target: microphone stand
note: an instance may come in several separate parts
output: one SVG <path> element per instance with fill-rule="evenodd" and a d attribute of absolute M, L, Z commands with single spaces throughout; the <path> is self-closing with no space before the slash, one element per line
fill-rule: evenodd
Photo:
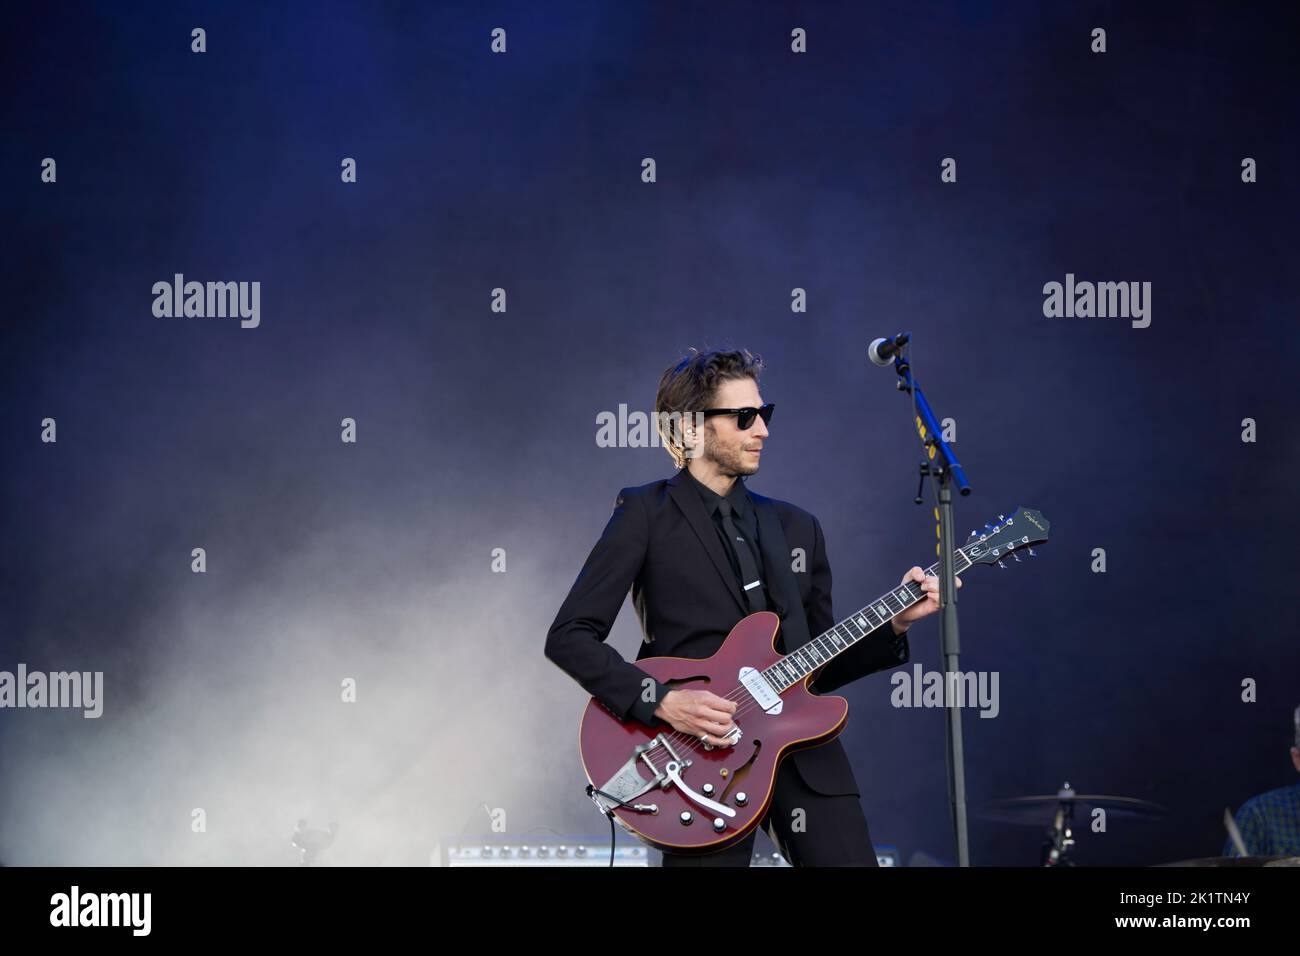
<path fill-rule="evenodd" d="M 953 684 L 948 675 L 958 673 L 960 649 L 954 562 L 955 542 L 952 488 L 955 483 L 962 496 L 969 495 L 971 488 L 953 450 L 942 437 L 942 430 L 920 387 L 914 379 L 904 350 L 900 349 L 894 358 L 894 366 L 899 378 L 897 389 L 909 393 L 913 399 L 914 423 L 927 456 L 920 466 L 921 482 L 928 476 L 938 479 L 938 499 L 940 587 L 940 642 L 945 674 L 945 689 Z M 967 822 L 965 777 L 961 714 L 955 695 L 945 693 L 946 725 L 946 747 L 950 808 L 956 846 L 957 866 L 970 866 Z M 914 502 L 922 505 L 921 487 Z"/>

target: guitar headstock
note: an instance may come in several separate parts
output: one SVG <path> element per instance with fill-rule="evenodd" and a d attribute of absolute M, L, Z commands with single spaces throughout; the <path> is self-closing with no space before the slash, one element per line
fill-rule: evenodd
<path fill-rule="evenodd" d="M 1050 524 L 1040 512 L 1034 509 L 1019 508 L 1010 516 L 999 516 L 998 523 L 986 525 L 983 531 L 973 531 L 962 550 L 971 564 L 1002 564 L 1002 558 L 1014 556 L 1015 560 L 1020 561 L 1019 551 L 1027 551 L 1030 556 L 1034 554 L 1032 547 L 1048 541 Z"/>

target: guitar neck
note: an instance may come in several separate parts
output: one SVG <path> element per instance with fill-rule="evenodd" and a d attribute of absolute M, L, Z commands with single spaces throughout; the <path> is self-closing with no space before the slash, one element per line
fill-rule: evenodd
<path fill-rule="evenodd" d="M 764 676 L 778 693 L 793 685 L 846 650 L 923 598 L 924 594 L 920 582 L 910 581 L 884 593 L 874 601 L 845 618 L 828 630 L 779 660 L 764 671 Z M 954 552 L 954 571 L 959 575 L 973 565 L 964 547 Z M 927 568 L 927 574 L 938 574 L 938 562 Z"/>

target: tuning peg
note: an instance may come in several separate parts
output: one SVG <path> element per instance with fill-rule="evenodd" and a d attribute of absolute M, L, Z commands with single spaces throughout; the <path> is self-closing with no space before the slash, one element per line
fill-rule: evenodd
<path fill-rule="evenodd" d="M 1028 550 L 1028 555 L 1032 557 L 1036 554 L 1031 546 Z"/>
<path fill-rule="evenodd" d="M 999 516 L 999 521 L 1001 521 L 1005 520 L 1005 515 L 1001 514 Z"/>
<path fill-rule="evenodd" d="M 1003 561 L 999 559 L 996 563 L 997 563 L 998 567 L 1003 568 L 1001 569 L 1006 569 L 1006 566 Z"/>
<path fill-rule="evenodd" d="M 1018 564 L 1021 560 L 1020 556 L 1018 552 L 1013 552 L 1013 556 L 1015 560 Z"/>

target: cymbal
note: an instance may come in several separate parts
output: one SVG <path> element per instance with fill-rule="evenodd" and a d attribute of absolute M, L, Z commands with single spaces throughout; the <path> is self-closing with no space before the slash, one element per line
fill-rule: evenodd
<path fill-rule="evenodd" d="M 1300 867 L 1300 857 L 1274 856 L 1248 856 L 1244 857 L 1214 857 L 1193 859 L 1161 864 L 1156 865 L 1162 867 L 1287 867 Z"/>
<path fill-rule="evenodd" d="M 1119 796 L 1064 792 L 1054 795 L 1041 795 L 1012 798 L 988 802 L 972 810 L 974 816 L 989 821 L 1028 826 L 1051 826 L 1058 808 L 1063 800 L 1073 805 L 1075 823 L 1086 819 L 1094 808 L 1103 808 L 1108 815 L 1123 819 L 1152 820 L 1164 817 L 1168 812 L 1163 806 L 1149 801 Z"/>

